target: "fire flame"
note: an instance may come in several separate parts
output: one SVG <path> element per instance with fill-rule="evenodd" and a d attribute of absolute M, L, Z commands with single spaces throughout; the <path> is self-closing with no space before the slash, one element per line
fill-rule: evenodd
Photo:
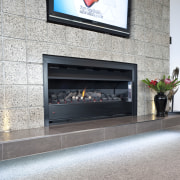
<path fill-rule="evenodd" d="M 82 98 L 84 98 L 86 90 L 86 88 L 85 88 L 82 93 Z"/>

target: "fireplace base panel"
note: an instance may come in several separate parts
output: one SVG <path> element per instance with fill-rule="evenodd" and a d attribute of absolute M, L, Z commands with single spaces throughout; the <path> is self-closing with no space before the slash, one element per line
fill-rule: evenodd
<path fill-rule="evenodd" d="M 62 123 L 78 121 L 82 121 L 92 119 L 100 119 L 108 117 L 114 117 L 127 116 L 132 114 L 131 104 L 132 102 L 103 102 L 99 103 L 95 103 L 77 104 L 69 104 L 67 109 L 66 105 L 59 105 L 53 104 L 49 105 L 49 119 L 50 119 L 52 123 Z M 124 110 L 125 108 L 125 112 Z"/>

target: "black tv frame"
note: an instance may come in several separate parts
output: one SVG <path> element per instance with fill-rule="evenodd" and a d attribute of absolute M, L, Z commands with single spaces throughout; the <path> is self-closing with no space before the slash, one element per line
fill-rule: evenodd
<path fill-rule="evenodd" d="M 131 0 L 128 0 L 128 5 L 127 24 L 127 29 L 114 26 L 103 23 L 78 17 L 61 13 L 56 12 L 53 10 L 54 4 L 54 0 L 47 0 L 47 22 L 65 25 L 69 26 L 76 27 L 93 31 L 102 32 L 100 33 L 105 33 L 122 37 L 127 38 L 129 38 L 130 34 L 130 20 L 131 4 Z"/>

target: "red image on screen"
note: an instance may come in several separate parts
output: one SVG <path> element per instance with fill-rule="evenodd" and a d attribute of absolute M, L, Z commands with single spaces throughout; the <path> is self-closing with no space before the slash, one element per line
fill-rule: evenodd
<path fill-rule="evenodd" d="M 94 3 L 100 1 L 98 0 L 84 0 L 84 2 L 87 7 L 91 7 Z"/>

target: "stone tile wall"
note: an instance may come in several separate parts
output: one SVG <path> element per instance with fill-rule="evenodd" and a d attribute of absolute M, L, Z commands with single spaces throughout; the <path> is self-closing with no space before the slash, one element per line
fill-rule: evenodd
<path fill-rule="evenodd" d="M 138 63 L 138 115 L 149 114 L 153 112 L 153 93 L 140 82 L 146 77 L 153 78 L 160 78 L 164 74 L 169 74 L 169 0 L 150 0 L 146 1 L 140 0 L 132 0 L 131 25 L 131 35 L 129 39 L 114 36 L 55 24 L 46 23 L 46 0 L 33 0 L 29 1 L 23 0 L 0 0 L 0 131 L 33 128 L 44 126 L 43 91 L 43 75 L 42 54 L 88 58 L 111 61 Z"/>

